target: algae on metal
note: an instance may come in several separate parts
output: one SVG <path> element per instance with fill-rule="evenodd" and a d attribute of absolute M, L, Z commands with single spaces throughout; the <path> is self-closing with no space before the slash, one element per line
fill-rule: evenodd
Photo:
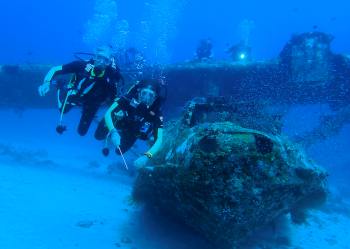
<path fill-rule="evenodd" d="M 301 222 L 307 209 L 321 204 L 325 200 L 327 191 L 326 184 L 327 173 L 319 167 L 294 145 L 284 138 L 255 130 L 240 127 L 226 116 L 223 120 L 214 121 L 208 116 L 191 123 L 188 118 L 195 109 L 185 109 L 183 118 L 169 123 L 166 129 L 166 138 L 162 151 L 153 161 L 154 167 L 141 170 L 134 185 L 133 194 L 135 201 L 140 202 L 167 214 L 187 225 L 203 236 L 212 244 L 221 248 L 235 248 L 257 229 L 262 227 L 272 222 L 283 214 L 291 213 L 295 222 Z M 223 117 L 221 111 L 217 111 L 217 117 Z"/>

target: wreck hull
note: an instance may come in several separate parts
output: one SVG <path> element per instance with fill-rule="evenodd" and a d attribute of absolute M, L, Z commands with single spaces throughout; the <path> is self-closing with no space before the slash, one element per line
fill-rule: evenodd
<path fill-rule="evenodd" d="M 294 220 L 298 222 L 308 208 L 314 207 L 324 202 L 327 194 L 326 180 L 327 176 L 325 171 L 312 163 L 305 155 L 291 144 L 278 137 L 268 135 L 259 131 L 244 129 L 229 122 L 202 124 L 187 129 L 179 123 L 175 123 L 167 128 L 167 137 L 171 138 L 166 141 L 164 147 L 158 156 L 154 159 L 155 168 L 151 170 L 145 169 L 141 171 L 134 186 L 133 195 L 134 199 L 171 216 L 192 228 L 207 239 L 212 244 L 221 248 L 235 248 L 256 230 L 272 222 L 278 217 L 284 214 L 291 213 Z"/>
<path fill-rule="evenodd" d="M 300 83 L 290 82 L 285 70 L 281 67 L 279 63 L 271 62 L 260 62 L 248 64 L 226 63 L 190 63 L 165 66 L 164 73 L 166 77 L 168 92 L 166 106 L 170 107 L 179 106 L 183 106 L 186 101 L 198 96 L 229 96 L 239 101 L 251 101 L 256 102 L 269 100 L 271 104 L 276 103 L 285 104 L 326 103 L 330 98 L 329 85 L 322 81 L 312 81 Z M 30 65 L 8 66 L 4 65 L 0 67 L 0 107 L 26 108 L 51 108 L 55 106 L 55 93 L 51 91 L 47 98 L 39 98 L 37 89 L 50 67 L 49 65 Z M 126 81 L 126 88 L 134 82 Z"/>

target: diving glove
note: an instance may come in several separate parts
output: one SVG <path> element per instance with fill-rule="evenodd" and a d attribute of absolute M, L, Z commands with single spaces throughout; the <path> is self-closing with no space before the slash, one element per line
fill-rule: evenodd
<path fill-rule="evenodd" d="M 38 89 L 39 93 L 40 96 L 44 96 L 49 92 L 50 88 L 50 83 L 49 81 L 45 81 L 42 85 L 40 85 Z"/>
<path fill-rule="evenodd" d="M 138 158 L 138 159 L 134 161 L 134 167 L 138 169 L 145 167 L 149 160 L 150 159 L 146 156 L 144 155 Z"/>
<path fill-rule="evenodd" d="M 120 145 L 120 139 L 121 139 L 116 129 L 113 129 L 111 132 L 111 140 L 113 144 L 115 147 L 119 147 Z"/>

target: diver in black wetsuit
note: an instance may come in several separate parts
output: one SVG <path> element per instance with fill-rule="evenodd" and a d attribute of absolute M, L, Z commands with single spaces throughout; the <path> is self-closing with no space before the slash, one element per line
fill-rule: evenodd
<path fill-rule="evenodd" d="M 109 101 L 109 105 L 117 96 L 117 88 L 121 78 L 120 70 L 116 65 L 112 56 L 111 48 L 107 47 L 99 47 L 96 51 L 94 58 L 87 62 L 85 61 L 74 61 L 68 64 L 53 67 L 47 74 L 42 85 L 39 88 L 39 95 L 44 97 L 49 90 L 51 82 L 55 76 L 65 74 L 73 74 L 72 80 L 68 84 L 59 87 L 58 91 L 59 95 L 58 102 L 58 106 L 61 113 L 61 118 L 59 126 L 56 128 L 57 132 L 61 134 L 66 129 L 61 124 L 63 114 L 69 111 L 72 107 L 77 106 L 82 107 L 82 114 L 78 128 L 78 132 L 82 137 L 86 134 L 99 108 L 104 102 Z"/>
<path fill-rule="evenodd" d="M 213 44 L 212 46 L 212 41 L 209 39 L 204 39 L 199 42 L 199 43 L 196 50 L 196 59 L 198 59 L 200 61 L 207 61 L 211 59 L 213 55 L 212 52 Z"/>
<path fill-rule="evenodd" d="M 111 141 L 116 148 L 116 153 L 122 152 L 123 153 L 130 149 L 136 141 L 137 139 L 148 140 L 154 138 L 152 147 L 134 162 L 134 166 L 138 168 L 145 166 L 148 160 L 152 158 L 154 154 L 158 152 L 161 146 L 163 137 L 163 118 L 161 110 L 161 104 L 163 100 L 162 91 L 164 86 L 156 80 L 142 80 L 131 88 L 125 96 L 123 96 L 111 105 L 105 116 L 105 122 L 101 122 L 95 134 L 96 139 L 101 140 L 109 137 Z"/>

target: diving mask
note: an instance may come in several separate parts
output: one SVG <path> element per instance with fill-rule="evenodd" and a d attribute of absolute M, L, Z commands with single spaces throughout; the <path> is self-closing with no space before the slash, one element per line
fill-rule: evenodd
<path fill-rule="evenodd" d="M 143 88 L 139 93 L 139 100 L 140 102 L 146 104 L 144 105 L 150 106 L 152 105 L 156 98 L 156 93 L 151 89 L 147 88 Z"/>
<path fill-rule="evenodd" d="M 107 67 L 111 62 L 112 61 L 108 58 L 104 56 L 100 55 L 97 54 L 94 59 L 95 68 L 96 67 L 104 68 Z"/>

